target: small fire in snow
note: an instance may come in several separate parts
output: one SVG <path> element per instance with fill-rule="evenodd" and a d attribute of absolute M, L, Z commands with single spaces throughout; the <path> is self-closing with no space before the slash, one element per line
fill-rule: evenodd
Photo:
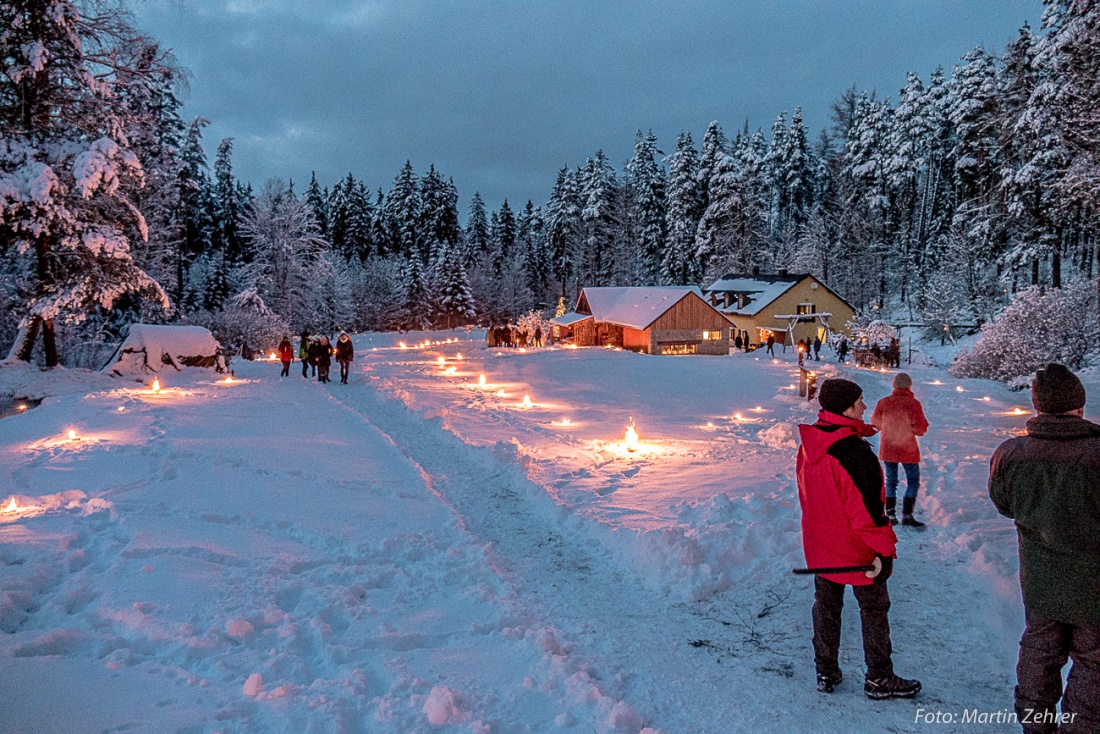
<path fill-rule="evenodd" d="M 749 409 L 753 412 L 760 413 L 765 412 L 763 408 L 760 406 L 756 406 L 756 407 Z"/>
<path fill-rule="evenodd" d="M 945 383 L 937 379 L 932 381 L 928 384 L 935 385 L 942 385 Z"/>
<path fill-rule="evenodd" d="M 505 397 L 505 390 L 503 388 L 494 393 L 499 397 Z"/>
<path fill-rule="evenodd" d="M 485 387 L 487 383 L 486 381 L 486 377 L 484 374 L 480 374 L 478 379 L 478 383 L 477 383 L 479 387 Z"/>
<path fill-rule="evenodd" d="M 1013 415 L 1024 415 L 1029 412 L 1019 407 L 1016 407 L 1008 414 Z"/>
<path fill-rule="evenodd" d="M 744 418 L 740 412 L 736 413 L 733 416 L 736 421 L 740 422 L 744 420 Z"/>
<path fill-rule="evenodd" d="M 13 513 L 18 511 L 18 507 L 14 496 L 12 496 L 9 503 L 3 508 L 3 513 Z"/>
<path fill-rule="evenodd" d="M 452 366 L 444 370 L 443 374 L 448 375 L 453 375 L 457 372 L 457 368 Z"/>
<path fill-rule="evenodd" d="M 625 439 L 626 447 L 628 452 L 638 451 L 639 437 L 635 429 L 635 425 L 632 421 L 627 427 L 625 435 Z"/>
<path fill-rule="evenodd" d="M 161 386 L 158 378 L 155 378 L 151 386 L 151 389 L 154 394 L 158 394 L 161 390 Z"/>
<path fill-rule="evenodd" d="M 28 408 L 29 407 L 25 404 L 20 404 L 18 407 L 18 411 L 21 413 L 25 413 Z"/>
<path fill-rule="evenodd" d="M 437 358 L 437 362 L 440 366 L 441 365 L 445 364 L 446 360 L 445 357 L 441 356 Z"/>
<path fill-rule="evenodd" d="M 81 440 L 75 430 L 70 429 L 67 433 L 67 437 L 69 441 L 74 441 Z"/>
<path fill-rule="evenodd" d="M 524 395 L 521 405 L 522 408 L 529 408 L 533 407 L 533 404 L 529 396 L 530 395 Z"/>
<path fill-rule="evenodd" d="M 124 412 L 125 408 L 124 406 L 119 406 L 117 409 L 118 412 Z"/>
<path fill-rule="evenodd" d="M 399 344 L 399 348 L 405 350 L 403 349 L 408 349 L 408 347 L 406 343 L 400 340 Z"/>
<path fill-rule="evenodd" d="M 457 353 L 455 356 L 455 359 L 458 360 L 462 360 L 464 359 L 462 354 L 461 353 Z"/>
<path fill-rule="evenodd" d="M 956 391 L 960 393 L 965 392 L 965 389 L 960 385 L 955 387 Z"/>
<path fill-rule="evenodd" d="M 561 422 L 564 425 L 570 425 L 572 421 L 568 418 L 563 418 Z"/>
<path fill-rule="evenodd" d="M 268 358 L 269 361 L 277 361 L 278 359 L 278 355 L 273 351 L 269 353 Z"/>
<path fill-rule="evenodd" d="M 234 381 L 232 375 L 228 375 L 224 380 L 221 381 L 225 384 L 232 384 Z"/>

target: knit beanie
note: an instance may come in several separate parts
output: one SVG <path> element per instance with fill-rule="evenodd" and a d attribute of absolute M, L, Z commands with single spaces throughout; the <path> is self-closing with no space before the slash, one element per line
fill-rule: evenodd
<path fill-rule="evenodd" d="M 898 389 L 910 389 L 912 386 L 912 378 L 906 373 L 898 373 L 893 380 L 893 388 Z"/>
<path fill-rule="evenodd" d="M 1039 413 L 1056 414 L 1069 412 L 1083 407 L 1086 402 L 1086 394 L 1083 385 L 1078 377 L 1066 367 L 1057 363 L 1052 363 L 1036 372 L 1031 389 L 1033 405 Z"/>
<path fill-rule="evenodd" d="M 824 410 L 834 414 L 841 415 L 856 403 L 863 394 L 862 388 L 856 383 L 848 380 L 836 378 L 830 378 L 823 381 L 819 394 L 819 403 Z"/>

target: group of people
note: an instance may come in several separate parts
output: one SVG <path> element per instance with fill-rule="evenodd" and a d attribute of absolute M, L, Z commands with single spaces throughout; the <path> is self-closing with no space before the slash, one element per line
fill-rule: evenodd
<path fill-rule="evenodd" d="M 1026 435 L 1003 442 L 992 456 L 988 495 L 999 512 L 1016 521 L 1020 552 L 1020 574 L 1026 625 L 1020 644 L 1015 706 L 1018 722 L 1027 733 L 1100 732 L 1100 486 L 1095 479 L 1100 470 L 1100 426 L 1083 418 L 1086 395 L 1081 381 L 1066 367 L 1053 363 L 1036 372 L 1030 392 L 1037 415 L 1028 421 Z M 894 674 L 888 615 L 890 600 L 887 584 L 897 556 L 896 505 L 899 463 L 907 476 L 901 525 L 924 527 L 913 515 L 920 483 L 918 436 L 924 435 L 929 425 L 907 374 L 897 374 L 890 395 L 877 402 L 869 424 L 862 421 L 866 409 L 861 386 L 846 379 L 825 379 L 820 391 L 820 411 L 814 424 L 800 426 L 797 475 L 805 558 L 816 578 L 812 613 L 817 689 L 830 694 L 843 680 L 838 657 L 845 586 L 851 586 L 860 609 L 866 672 L 863 691 L 871 699 L 912 698 L 921 691 L 921 683 Z M 1071 658 L 1073 662 L 1064 691 L 1061 670 Z M 878 457 L 866 438 L 880 434 Z"/>
<path fill-rule="evenodd" d="M 310 371 L 322 383 L 332 382 L 329 376 L 333 357 L 340 366 L 340 380 L 342 384 L 348 384 L 351 363 L 354 359 L 354 346 L 347 332 L 341 332 L 334 346 L 326 335 L 313 336 L 307 331 L 302 331 L 297 357 L 302 361 L 302 376 L 306 378 L 310 377 Z M 290 365 L 294 358 L 295 352 L 288 336 L 284 336 L 278 347 L 278 354 L 283 366 L 281 377 L 289 376 Z"/>
<path fill-rule="evenodd" d="M 544 334 L 541 326 L 537 326 L 532 332 L 513 325 L 501 325 L 488 328 L 486 332 L 486 345 L 491 348 L 500 347 L 520 348 L 544 346 Z"/>

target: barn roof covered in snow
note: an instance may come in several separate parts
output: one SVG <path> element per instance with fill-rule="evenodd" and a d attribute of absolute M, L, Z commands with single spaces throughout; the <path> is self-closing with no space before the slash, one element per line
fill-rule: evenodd
<path fill-rule="evenodd" d="M 551 323 L 561 326 L 571 326 L 571 325 L 584 320 L 593 318 L 592 314 L 582 314 L 571 312 L 550 319 Z"/>
<path fill-rule="evenodd" d="M 578 301 L 576 310 L 578 314 L 590 313 L 596 321 L 611 323 L 640 330 L 644 330 L 677 303 L 690 294 L 703 298 L 703 292 L 696 286 L 681 286 L 677 287 L 598 287 L 584 288 Z"/>
<path fill-rule="evenodd" d="M 713 283 L 706 289 L 706 294 L 725 293 L 742 296 L 743 305 L 739 308 L 735 300 L 729 307 L 715 306 L 721 313 L 749 316 L 754 316 L 804 279 L 812 276 L 807 273 L 796 274 L 778 273 L 779 274 L 726 275 Z"/>

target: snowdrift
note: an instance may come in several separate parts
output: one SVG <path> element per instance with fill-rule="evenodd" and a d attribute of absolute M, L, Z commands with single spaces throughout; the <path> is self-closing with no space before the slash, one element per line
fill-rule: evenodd
<path fill-rule="evenodd" d="M 132 324 L 126 338 L 112 356 L 102 371 L 115 376 L 156 373 L 165 365 L 169 365 L 180 371 L 183 366 L 213 367 L 219 372 L 224 372 L 226 368 L 220 345 L 207 328 L 195 326 Z"/>

